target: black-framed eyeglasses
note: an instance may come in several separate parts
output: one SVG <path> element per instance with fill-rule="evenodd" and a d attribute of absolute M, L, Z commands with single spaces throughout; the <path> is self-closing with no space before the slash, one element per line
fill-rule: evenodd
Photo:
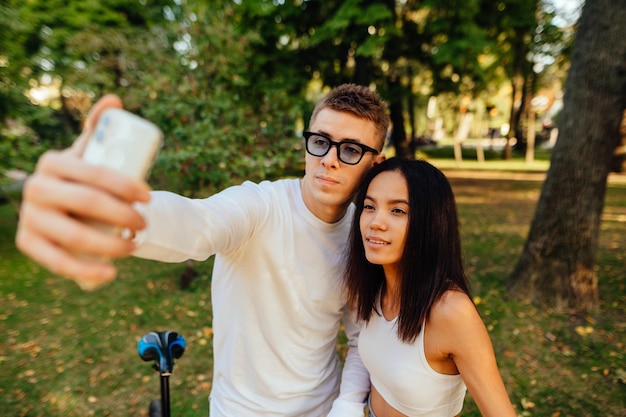
<path fill-rule="evenodd" d="M 355 165 L 359 163 L 366 152 L 370 152 L 375 155 L 380 153 L 375 149 L 370 147 L 353 141 L 346 141 L 336 142 L 326 135 L 319 133 L 304 131 L 303 135 L 306 141 L 306 149 L 309 154 L 318 157 L 323 157 L 329 152 L 332 146 L 337 147 L 337 151 L 338 159 L 342 162 L 349 165 Z"/>

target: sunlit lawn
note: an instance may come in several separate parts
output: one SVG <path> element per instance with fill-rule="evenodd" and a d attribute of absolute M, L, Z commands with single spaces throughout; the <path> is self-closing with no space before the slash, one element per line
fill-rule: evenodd
<path fill-rule="evenodd" d="M 141 361 L 136 351 L 137 340 L 152 329 L 179 331 L 187 339 L 188 349 L 175 367 L 170 386 L 173 416 L 206 416 L 212 373 L 210 279 L 211 262 L 195 265 L 200 275 L 186 291 L 178 289 L 178 278 L 185 266 L 130 259 L 118 262 L 121 274 L 116 282 L 96 292 L 84 293 L 73 283 L 52 275 L 18 253 L 13 244 L 16 220 L 14 209 L 3 204 L 0 208 L 0 333 L 0 415 L 14 417 L 145 416 L 150 399 L 159 397 L 159 377 L 149 364 Z M 520 416 L 626 416 L 626 183 L 612 184 L 608 189 L 597 266 L 602 303 L 600 311 L 589 315 L 557 314 L 549 309 L 510 300 L 502 286 L 520 254 L 539 194 L 541 182 L 535 180 L 482 179 L 460 177 L 451 173 L 450 177 L 456 194 L 461 217 L 465 257 L 477 303 L 491 334 L 503 377 Z M 469 395 L 463 416 L 480 416 Z"/>

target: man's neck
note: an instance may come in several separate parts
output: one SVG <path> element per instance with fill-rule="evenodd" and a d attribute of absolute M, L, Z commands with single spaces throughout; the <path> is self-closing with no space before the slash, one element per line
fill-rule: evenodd
<path fill-rule="evenodd" d="M 301 195 L 305 205 L 310 212 L 316 217 L 326 223 L 332 224 L 341 220 L 345 215 L 351 202 L 349 201 L 341 205 L 335 205 L 325 204 L 314 199 L 306 189 L 305 191 L 305 185 L 301 178 L 300 183 Z"/>

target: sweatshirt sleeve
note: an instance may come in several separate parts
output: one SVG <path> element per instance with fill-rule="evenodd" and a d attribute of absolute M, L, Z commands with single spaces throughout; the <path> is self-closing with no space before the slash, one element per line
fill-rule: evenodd
<path fill-rule="evenodd" d="M 363 417 L 365 404 L 368 395 L 370 391 L 370 385 L 369 374 L 361 360 L 358 349 L 358 339 L 360 327 L 356 321 L 356 315 L 346 307 L 344 309 L 344 324 L 346 336 L 348 337 L 348 352 L 343 369 L 342 373 L 339 396 L 334 402 L 328 417 Z"/>
<path fill-rule="evenodd" d="M 138 209 L 144 217 L 148 225 L 146 229 L 137 233 L 135 240 L 138 246 L 133 256 L 165 262 L 183 262 L 189 259 L 201 261 L 215 254 L 232 250 L 247 240 L 267 214 L 269 204 L 264 204 L 269 199 L 258 185 L 247 181 L 239 186 L 233 186 L 205 199 L 190 199 L 173 193 L 162 191 L 153 191 L 151 201 L 144 205 L 138 205 Z"/>

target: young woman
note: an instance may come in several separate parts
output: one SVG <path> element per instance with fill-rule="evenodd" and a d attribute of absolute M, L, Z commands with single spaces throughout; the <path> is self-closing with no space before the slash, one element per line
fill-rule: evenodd
<path fill-rule="evenodd" d="M 371 377 L 371 391 L 369 399 L 370 417 L 418 416 L 451 417 L 460 415 L 467 387 L 484 417 L 516 417 L 498 369 L 492 345 L 486 328 L 470 296 L 469 285 L 463 266 L 456 205 L 451 187 L 443 174 L 427 162 L 392 158 L 375 166 L 366 176 L 356 196 L 356 211 L 351 230 L 345 283 L 349 301 L 364 324 L 359 337 L 359 353 Z"/>

